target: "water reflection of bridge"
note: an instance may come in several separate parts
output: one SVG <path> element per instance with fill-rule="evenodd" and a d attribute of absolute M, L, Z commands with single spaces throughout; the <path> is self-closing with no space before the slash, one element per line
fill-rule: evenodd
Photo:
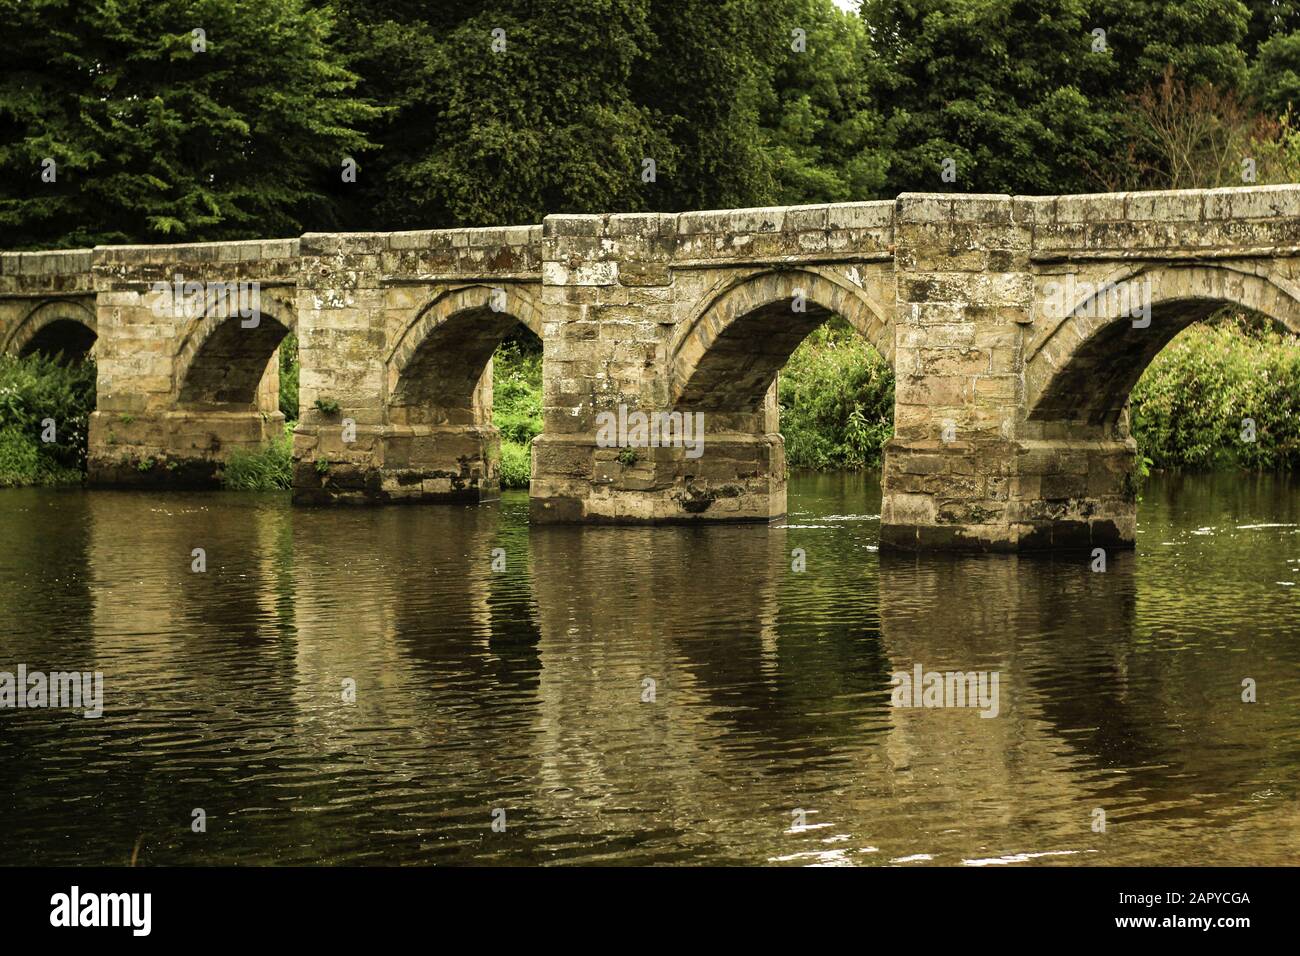
<path fill-rule="evenodd" d="M 942 855 L 995 855 L 1024 844 L 1109 852 L 1091 828 L 1093 807 L 1104 807 L 1112 823 L 1231 811 L 1257 784 L 1247 763 L 1215 761 L 1215 740 L 1262 754 L 1286 732 L 1280 712 L 1183 699 L 1184 688 L 1213 686 L 1222 674 L 1185 675 L 1211 659 L 1158 653 L 1141 609 L 1155 582 L 1140 578 L 1134 556 L 1114 558 L 1105 575 L 1077 561 L 1016 558 L 897 559 L 865 552 L 851 570 L 840 548 L 854 533 L 754 525 L 705 529 L 532 528 L 494 508 L 298 513 L 258 498 L 146 497 L 98 493 L 74 497 L 81 527 L 51 536 L 34 511 L 24 562 L 65 567 L 74 587 L 63 630 L 109 681 L 104 740 L 146 738 L 172 726 L 174 740 L 116 754 L 105 799 L 135 804 L 144 793 L 154 829 L 175 825 L 162 807 L 205 806 L 227 814 L 225 835 L 210 844 L 224 860 L 259 851 L 269 832 L 293 845 L 375 845 L 403 859 L 466 859 L 464 845 L 440 843 L 438 833 L 486 833 L 491 808 L 509 808 L 511 853 L 540 861 L 579 852 L 688 858 L 698 850 L 733 859 L 835 851 L 820 840 L 845 835 L 854 849 L 929 845 Z M 987 721 L 972 711 L 905 711 L 888 708 L 889 675 L 918 663 L 935 670 L 999 670 L 1002 715 Z M 24 653 L 35 662 L 52 636 L 20 593 L 7 598 L 8 618 L 34 621 Z M 796 806 L 826 829 L 785 834 Z M 190 571 L 191 551 L 202 545 L 208 557 L 204 576 Z M 809 571 L 790 571 L 794 547 L 808 550 Z M 492 572 L 492 549 L 505 550 L 506 572 Z M 341 701 L 345 679 L 356 680 L 356 704 Z M 230 773 L 240 782 L 234 799 L 221 780 Z M 643 701 L 646 677 L 655 680 L 654 702 Z M 1188 769 L 1209 766 L 1212 781 Z"/>

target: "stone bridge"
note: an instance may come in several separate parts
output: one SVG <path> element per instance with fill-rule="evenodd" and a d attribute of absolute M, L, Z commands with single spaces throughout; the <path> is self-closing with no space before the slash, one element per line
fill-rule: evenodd
<path fill-rule="evenodd" d="M 498 493 L 499 439 L 492 422 L 492 352 L 520 324 L 543 343 L 544 433 L 533 442 L 532 517 L 542 522 L 772 520 L 786 511 L 786 472 L 776 399 L 776 374 L 805 335 L 832 314 L 844 316 L 896 369 L 895 427 L 883 468 L 882 545 L 910 549 L 1026 549 L 1132 545 L 1135 531 L 1134 449 L 1125 413 L 1129 392 L 1153 356 L 1184 327 L 1224 304 L 1257 311 L 1300 333 L 1300 186 L 1051 197 L 905 194 L 893 201 L 671 214 L 552 215 L 540 226 L 393 233 L 307 234 L 298 239 L 0 255 L 0 350 L 95 351 L 99 403 L 90 427 L 91 484 L 190 486 L 213 482 L 232 450 L 260 446 L 284 428 L 278 408 L 278 347 L 292 331 L 300 354 L 300 419 L 294 434 L 294 501 L 311 504 L 486 500 Z M 680 447 L 602 447 L 599 415 L 629 411 L 703 413 L 703 454 Z"/>

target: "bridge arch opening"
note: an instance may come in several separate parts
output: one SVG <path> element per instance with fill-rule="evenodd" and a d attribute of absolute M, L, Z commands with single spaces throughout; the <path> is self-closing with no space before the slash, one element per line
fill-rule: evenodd
<path fill-rule="evenodd" d="M 40 355 L 69 362 L 80 362 L 93 355 L 97 337 L 97 325 L 92 311 L 78 304 L 66 302 L 46 302 L 34 309 L 13 332 L 6 350 L 21 357 Z"/>
<path fill-rule="evenodd" d="M 405 425 L 484 425 L 490 420 L 492 403 L 492 356 L 507 341 L 540 341 L 540 314 L 531 295 L 520 290 L 474 285 L 453 290 L 435 297 L 406 329 L 388 359 L 389 422 Z"/>
<path fill-rule="evenodd" d="M 78 321 L 69 319 L 60 319 L 43 326 L 19 351 L 20 357 L 36 354 L 52 357 L 60 357 L 66 361 L 79 362 L 90 356 L 97 338 L 95 331 Z"/>
<path fill-rule="evenodd" d="M 1067 306 L 1065 318 L 1042 341 L 1032 346 L 1025 365 L 1026 417 L 1029 422 L 1054 422 L 1091 427 L 1102 437 L 1127 436 L 1127 407 L 1132 391 L 1155 358 L 1183 331 L 1227 308 L 1254 315 L 1294 334 L 1300 334 L 1300 303 L 1291 292 L 1266 277 L 1229 268 L 1195 266 L 1137 270 L 1118 280 L 1118 286 L 1128 291 L 1116 295 L 1116 282 L 1094 284 L 1099 288 Z"/>
<path fill-rule="evenodd" d="M 893 357 L 892 331 L 880 307 L 870 302 L 864 292 L 842 276 L 802 269 L 765 272 L 732 285 L 713 296 L 707 306 L 679 329 L 670 348 L 673 403 L 676 407 L 749 414 L 759 409 L 778 372 L 784 367 L 797 347 L 816 329 L 836 314 L 845 318 L 887 361 Z"/>
<path fill-rule="evenodd" d="M 278 348 L 291 330 L 289 326 L 266 312 L 260 312 L 255 319 L 232 315 L 215 314 L 204 317 L 182 348 L 178 364 L 178 399 L 181 406 L 191 409 L 217 411 L 278 410 L 279 361 Z"/>
<path fill-rule="evenodd" d="M 846 277 L 832 272 L 795 269 L 761 273 L 721 291 L 694 319 L 679 330 L 670 353 L 672 401 L 675 410 L 705 413 L 707 431 L 771 436 L 782 432 L 781 417 L 813 397 L 805 389 L 824 397 L 827 388 L 843 387 L 839 394 L 817 411 L 799 409 L 817 430 L 852 432 L 856 440 L 881 446 L 893 421 L 892 359 L 893 349 L 892 325 L 885 320 L 884 311 Z M 815 460 L 808 449 L 786 437 L 786 452 L 794 463 L 827 467 L 859 467 L 879 455 L 879 446 L 862 457 L 840 460 Z M 808 342 L 822 367 L 799 370 L 804 388 L 787 389 L 781 375 L 803 343 Z M 836 348 L 843 354 L 855 345 L 855 338 L 869 345 L 865 361 L 850 369 L 851 356 L 842 364 L 835 361 Z M 821 370 L 847 375 L 834 383 L 811 380 Z M 814 414 L 834 421 L 812 421 Z M 854 391 L 867 386 L 870 396 Z"/>
<path fill-rule="evenodd" d="M 402 334 L 387 360 L 387 422 L 398 431 L 390 461 L 400 462 L 399 467 L 428 479 L 437 490 L 447 483 L 446 494 L 479 500 L 496 494 L 501 487 L 527 487 L 530 478 L 529 445 L 541 428 L 541 313 L 531 291 L 518 285 L 492 286 L 476 283 L 439 292 L 424 306 Z M 439 498 L 441 490 L 423 496 Z M 498 361 L 502 378 L 498 390 Z"/>

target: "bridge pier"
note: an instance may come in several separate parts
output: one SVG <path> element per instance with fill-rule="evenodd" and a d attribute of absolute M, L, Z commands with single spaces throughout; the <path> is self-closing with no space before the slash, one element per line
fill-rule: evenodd
<path fill-rule="evenodd" d="M 354 439 L 347 441 L 344 426 L 337 424 L 301 424 L 294 432 L 294 503 L 303 504 L 461 503 L 474 504 L 499 498 L 500 435 L 495 427 L 467 426 L 391 425 L 357 428 Z"/>
<path fill-rule="evenodd" d="M 134 413 L 100 409 L 90 417 L 88 439 L 87 482 L 96 487 L 136 487 L 209 488 L 219 486 L 221 467 L 235 451 L 257 452 L 283 434 L 285 418 L 281 411 L 252 411 L 144 410 Z"/>
<path fill-rule="evenodd" d="M 898 198 L 895 235 L 898 264 L 895 434 L 886 446 L 882 493 L 882 547 L 915 550 L 1031 550 L 1045 548 L 1132 547 L 1134 539 L 1136 497 L 1133 477 L 1136 450 L 1123 421 L 1104 426 L 1063 418 L 1051 421 L 1030 421 L 1025 399 L 1025 349 L 1044 302 L 1035 285 L 1034 234 L 1051 216 L 1057 200 L 1006 196 L 943 196 L 906 194 Z"/>
<path fill-rule="evenodd" d="M 800 342 L 834 312 L 845 316 L 886 356 L 894 347 L 885 303 L 892 284 L 892 201 L 825 206 L 690 213 L 547 216 L 542 231 L 542 294 L 545 307 L 543 433 L 533 446 L 532 517 L 539 522 L 689 523 L 715 521 L 769 521 L 785 515 L 787 479 L 784 443 L 779 432 L 777 373 Z M 610 423 L 630 422 L 636 417 L 674 421 L 669 441 L 657 443 L 619 425 L 611 442 Z M 689 415 L 693 444 L 681 439 Z"/>
<path fill-rule="evenodd" d="M 1102 441 L 1083 439 L 1022 440 L 971 442 L 908 442 L 896 439 L 887 445 L 883 484 L 881 545 L 889 549 L 1014 551 L 1103 547 L 1122 548 L 1133 547 L 1136 518 L 1135 448 L 1132 441 Z"/>
<path fill-rule="evenodd" d="M 96 409 L 90 418 L 87 443 L 88 483 L 101 486 L 216 487 L 224 463 L 238 450 L 257 451 L 284 432 L 284 417 L 279 408 L 278 344 L 295 324 L 298 240 L 277 240 L 168 246 L 100 247 L 93 251 L 91 271 L 98 337 L 94 351 L 98 374 Z"/>
<path fill-rule="evenodd" d="M 536 286 L 540 287 L 539 226 L 381 234 L 311 234 L 303 237 L 299 307 L 300 339 L 300 420 L 294 435 L 294 502 L 303 504 L 474 503 L 498 498 L 500 488 L 500 432 L 492 423 L 493 385 L 491 355 L 518 325 L 542 333 Z"/>
<path fill-rule="evenodd" d="M 689 523 L 699 521 L 772 521 L 786 513 L 786 473 L 783 441 L 779 433 L 760 436 L 732 435 L 709 436 L 704 459 L 692 459 L 676 448 L 650 448 L 630 450 L 598 447 L 595 434 L 555 437 L 544 433 L 533 442 L 534 475 L 530 498 L 532 521 L 539 523 L 567 523 L 578 522 L 644 524 Z"/>

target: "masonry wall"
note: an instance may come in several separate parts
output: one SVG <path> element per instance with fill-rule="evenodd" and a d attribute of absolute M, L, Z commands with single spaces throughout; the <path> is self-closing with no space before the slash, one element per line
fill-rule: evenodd
<path fill-rule="evenodd" d="M 1152 357 L 1183 328 L 1226 304 L 1260 311 L 1299 331 L 1295 259 L 1300 231 L 1300 188 L 1283 187 L 1051 197 L 901 196 L 897 219 L 898 325 L 896 436 L 887 446 L 881 543 L 901 548 L 1020 550 L 1133 546 L 1136 529 L 1135 447 L 1128 428 L 1127 395 Z M 1061 301 L 1059 288 L 1119 289 L 1150 313 L 1135 320 L 1107 293 Z"/>
<path fill-rule="evenodd" d="M 257 450 L 282 432 L 284 417 L 279 410 L 276 347 L 294 325 L 298 259 L 297 239 L 169 246 L 98 247 L 93 253 L 92 272 L 96 296 L 98 392 L 89 430 L 88 481 L 96 485 L 196 487 L 216 485 L 222 464 L 237 450 Z M 230 303 L 216 300 L 217 284 L 239 283 L 257 295 L 257 315 L 244 320 Z M 192 283 L 193 294 L 186 297 L 184 283 Z"/>
<path fill-rule="evenodd" d="M 38 332 L 52 321 L 65 320 L 80 322 L 93 331 L 95 326 L 95 294 L 91 273 L 91 250 L 68 250 L 52 252 L 0 253 L 0 352 L 15 354 L 21 352 Z"/>
<path fill-rule="evenodd" d="M 313 504 L 480 501 L 496 497 L 499 487 L 499 434 L 492 424 L 491 351 L 514 323 L 541 330 L 534 303 L 540 298 L 540 226 L 496 229 L 448 230 L 385 234 L 311 234 L 304 236 L 298 292 L 301 419 L 295 433 L 294 501 Z M 449 377 L 466 376 L 465 388 L 449 392 L 443 388 Z M 408 389 L 423 401 L 403 401 Z"/>
<path fill-rule="evenodd" d="M 775 373 L 798 341 L 780 338 L 783 316 L 810 329 L 831 311 L 848 311 L 883 350 L 892 351 L 884 301 L 891 283 L 892 202 L 693 213 L 547 217 L 544 224 L 543 302 L 546 375 L 543 433 L 533 444 L 532 516 L 536 521 L 683 522 L 715 520 L 769 520 L 786 513 L 786 464 L 777 418 Z M 682 444 L 654 447 L 598 443 L 602 419 L 635 414 L 699 413 L 704 416 L 705 441 L 698 457 Z M 717 372 L 747 377 L 750 386 L 711 387 L 693 395 L 690 382 Z M 728 352 L 722 344 L 751 333 L 755 360 Z M 795 292 L 805 293 L 807 312 L 794 312 L 791 305 Z M 706 355 L 717 356 L 715 368 L 700 371 Z"/>
<path fill-rule="evenodd" d="M 1024 412 L 1025 345 L 1032 337 L 1036 316 L 1033 253 L 1035 229 L 1050 210 L 1054 199 L 977 196 L 946 197 L 905 195 L 898 200 L 898 335 L 895 435 L 887 445 L 882 504 L 882 546 L 907 549 L 1021 550 L 1045 547 L 1131 546 L 1135 516 L 1134 447 L 1127 433 L 1102 434 L 1068 421 L 1028 424 Z"/>

